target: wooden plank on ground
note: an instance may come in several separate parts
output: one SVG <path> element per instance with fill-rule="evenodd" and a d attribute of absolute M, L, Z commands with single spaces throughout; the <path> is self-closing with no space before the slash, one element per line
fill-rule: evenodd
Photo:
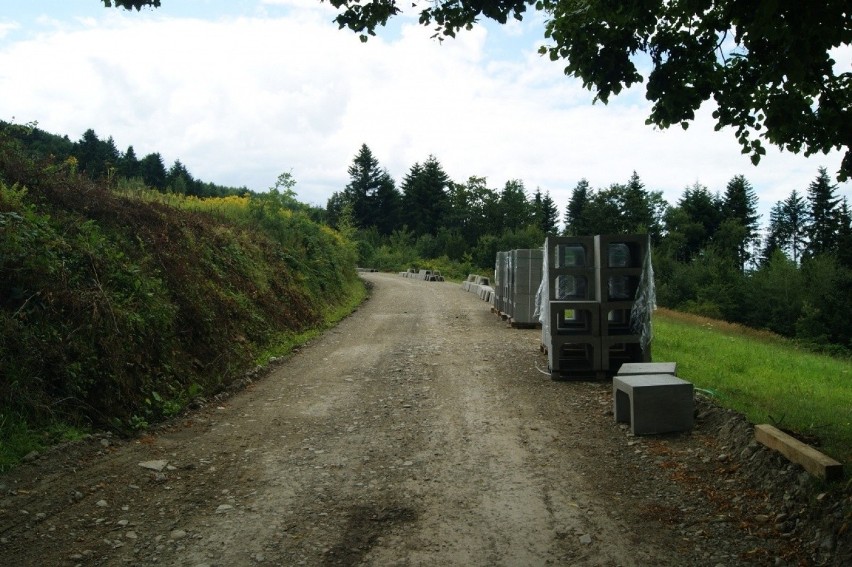
<path fill-rule="evenodd" d="M 755 436 L 756 440 L 768 447 L 779 452 L 791 461 L 801 465 L 810 473 L 827 481 L 839 480 L 843 474 L 843 465 L 812 447 L 768 424 L 760 424 L 755 426 Z"/>

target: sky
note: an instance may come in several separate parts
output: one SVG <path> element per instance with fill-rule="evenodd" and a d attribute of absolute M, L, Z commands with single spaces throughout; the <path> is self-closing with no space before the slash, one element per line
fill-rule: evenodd
<path fill-rule="evenodd" d="M 563 65 L 536 53 L 544 41 L 542 16 L 532 14 L 521 23 L 480 25 L 440 43 L 411 16 L 398 17 L 366 43 L 334 24 L 335 9 L 319 0 L 162 0 L 162 8 L 138 12 L 104 8 L 101 0 L 44 0 L 6 3 L 0 14 L 0 119 L 20 123 L 38 122 L 38 128 L 77 140 L 91 127 L 102 140 L 112 136 L 120 152 L 132 145 L 137 156 L 159 151 L 168 167 L 178 158 L 197 180 L 263 191 L 273 186 L 281 172 L 293 174 L 298 200 L 320 206 L 349 182 L 347 169 L 364 143 L 399 185 L 410 168 L 434 155 L 453 181 L 463 182 L 472 176 L 486 177 L 489 188 L 500 190 L 508 180 L 522 180 L 528 192 L 549 192 L 562 213 L 577 182 L 585 177 L 594 189 L 626 182 L 635 170 L 648 190 L 662 191 L 668 203 L 675 204 L 686 188 L 698 183 L 721 193 L 732 176 L 743 174 L 756 191 L 764 225 L 771 206 L 795 189 L 803 194 L 822 166 L 834 177 L 842 159 L 840 152 L 806 157 L 770 148 L 758 167 L 753 166 L 730 129 L 714 132 L 711 105 L 703 106 L 689 129 L 660 130 L 644 124 L 651 109 L 639 84 L 603 105 L 576 79 L 563 75 Z M 842 70 L 852 70 L 852 49 L 845 48 L 834 56 Z M 838 184 L 838 195 L 852 198 L 852 183 Z"/>

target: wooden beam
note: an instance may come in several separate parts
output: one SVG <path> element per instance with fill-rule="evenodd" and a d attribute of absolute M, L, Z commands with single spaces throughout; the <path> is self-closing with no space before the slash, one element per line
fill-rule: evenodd
<path fill-rule="evenodd" d="M 801 465 L 813 475 L 828 481 L 839 480 L 843 474 L 843 465 L 835 460 L 818 451 L 812 447 L 768 424 L 760 424 L 755 426 L 755 436 L 756 440 L 768 447 L 779 452 L 791 461 Z"/>

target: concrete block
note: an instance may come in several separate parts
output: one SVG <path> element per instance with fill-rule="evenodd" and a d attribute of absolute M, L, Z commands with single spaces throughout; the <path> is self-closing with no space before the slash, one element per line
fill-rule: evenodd
<path fill-rule="evenodd" d="M 592 336 L 551 336 L 545 337 L 545 346 L 548 352 L 548 363 L 551 373 L 568 375 L 572 372 L 586 373 L 595 371 L 598 357 L 599 342 L 597 338 Z"/>
<path fill-rule="evenodd" d="M 651 349 L 649 344 L 644 352 L 641 347 L 639 335 L 626 335 L 624 336 L 600 336 L 601 350 L 601 354 L 600 369 L 612 374 L 618 369 L 626 363 L 651 362 Z"/>
<path fill-rule="evenodd" d="M 633 376 L 614 376 L 613 381 L 614 414 L 616 422 L 630 422 L 631 432 L 635 435 L 655 434 L 686 431 L 692 429 L 694 406 L 693 395 L 694 389 L 691 383 L 668 374 L 654 374 Z"/>
<path fill-rule="evenodd" d="M 617 376 L 651 375 L 651 374 L 676 376 L 676 362 L 637 362 L 633 363 L 623 363 L 618 371 Z"/>
<path fill-rule="evenodd" d="M 550 332 L 555 335 L 583 335 L 600 336 L 600 306 L 597 302 L 567 301 L 550 301 L 547 307 L 547 313 Z"/>

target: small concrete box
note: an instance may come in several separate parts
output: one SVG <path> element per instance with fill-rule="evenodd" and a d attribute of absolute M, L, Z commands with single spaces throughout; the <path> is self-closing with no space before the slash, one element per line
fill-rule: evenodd
<path fill-rule="evenodd" d="M 621 377 L 628 376 L 659 374 L 664 374 L 676 376 L 676 362 L 635 362 L 633 363 L 626 363 L 622 364 L 618 371 L 617 375 Z"/>
<path fill-rule="evenodd" d="M 629 422 L 632 434 L 637 435 L 666 433 L 684 431 L 692 429 L 694 408 L 693 395 L 693 384 L 669 374 L 651 374 L 649 375 L 623 376 L 617 375 L 613 379 L 614 416 L 617 422 Z"/>

